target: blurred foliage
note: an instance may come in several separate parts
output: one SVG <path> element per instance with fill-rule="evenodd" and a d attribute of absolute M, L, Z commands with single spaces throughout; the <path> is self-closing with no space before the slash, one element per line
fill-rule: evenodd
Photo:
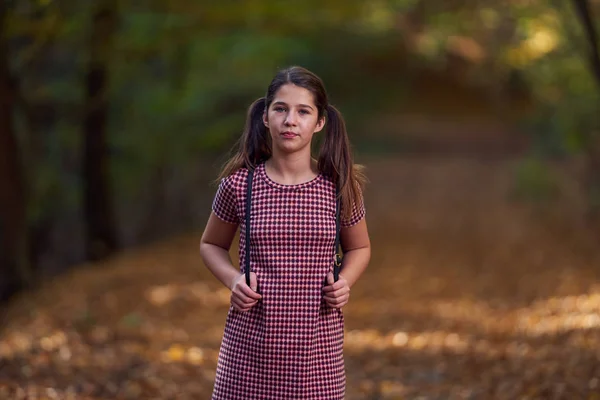
<path fill-rule="evenodd" d="M 594 81 L 587 64 L 587 44 L 583 39 L 583 34 L 569 2 L 554 2 L 559 4 L 556 10 L 543 14 L 535 23 L 530 21 L 523 25 L 524 32 L 528 33 L 530 44 L 526 47 L 530 52 L 537 48 L 547 52 L 543 57 L 517 57 L 513 60 L 519 64 L 525 72 L 536 100 L 536 108 L 529 119 L 524 122 L 534 136 L 536 147 L 540 152 L 550 156 L 563 156 L 576 153 L 588 146 L 594 133 L 600 131 L 600 119 L 597 112 L 600 106 L 600 91 Z"/>
<path fill-rule="evenodd" d="M 135 2 L 119 1 L 120 24 L 110 62 L 110 123 L 111 169 L 119 204 L 134 204 L 140 197 L 152 195 L 157 177 L 180 177 L 185 181 L 193 181 L 202 160 L 210 163 L 227 150 L 242 130 L 247 105 L 263 93 L 276 70 L 291 64 L 303 65 L 323 77 L 333 101 L 346 116 L 357 142 L 367 144 L 369 124 L 374 115 L 401 114 L 414 95 L 410 88 L 419 69 L 449 71 L 456 56 L 463 60 L 460 78 L 465 85 L 480 87 L 502 107 L 511 101 L 507 93 L 515 87 L 533 96 L 533 106 L 516 111 L 522 128 L 532 137 L 537 156 L 568 156 L 584 149 L 592 131 L 600 129 L 597 113 L 600 97 L 586 65 L 582 32 L 568 1 L 497 1 L 426 2 L 422 0 L 328 1 L 308 0 L 295 7 L 282 0 L 208 1 Z M 90 3 L 65 0 L 11 0 L 12 12 L 7 33 L 11 39 L 13 70 L 19 80 L 23 107 L 19 107 L 19 134 L 24 150 L 31 198 L 30 218 L 33 223 L 62 213 L 77 213 L 81 183 L 79 179 L 80 138 L 83 71 L 89 56 L 88 39 L 91 20 Z M 388 146 L 373 144 L 360 147 L 361 152 Z M 523 184 L 529 184 L 530 178 L 516 178 Z M 402 140 L 387 141 L 402 144 Z"/>
<path fill-rule="evenodd" d="M 111 58 L 111 117 L 110 131 L 112 176 L 121 200 L 133 199 L 150 184 L 158 169 L 168 168 L 175 174 L 189 174 L 193 160 L 222 152 L 230 146 L 241 130 L 247 105 L 261 94 L 277 69 L 292 64 L 300 64 L 316 70 L 330 84 L 333 93 L 342 90 L 350 76 L 340 71 L 344 64 L 359 78 L 358 59 L 351 65 L 344 61 L 349 56 L 367 52 L 372 45 L 370 37 L 378 34 L 377 7 L 371 5 L 365 16 L 360 2 L 331 1 L 316 9 L 307 4 L 290 14 L 286 2 L 249 1 L 233 6 L 226 1 L 212 4 L 178 2 L 145 6 L 122 1 L 120 26 Z M 34 221 L 62 210 L 73 210 L 73 198 L 77 199 L 80 185 L 73 173 L 77 170 L 82 91 L 82 75 L 88 53 L 86 38 L 90 27 L 90 10 L 88 6 L 72 4 L 66 1 L 44 1 L 40 2 L 17 2 L 9 31 L 14 38 L 14 70 L 19 71 L 23 99 L 28 103 L 63 104 L 65 109 L 56 109 L 60 123 L 45 124 L 42 128 L 27 126 L 27 115 L 20 133 L 27 152 L 32 202 L 30 217 Z M 347 31 L 351 27 L 361 28 L 360 36 Z M 391 42 L 384 51 L 392 52 Z M 348 35 L 362 41 L 347 40 Z M 355 87 L 353 99 L 360 90 Z"/>
<path fill-rule="evenodd" d="M 531 201 L 537 203 L 543 203 L 555 197 L 558 193 L 558 187 L 556 179 L 552 174 L 551 170 L 546 166 L 543 160 L 538 157 L 531 157 L 523 160 L 515 169 L 515 179 L 513 196 L 517 199 Z"/>

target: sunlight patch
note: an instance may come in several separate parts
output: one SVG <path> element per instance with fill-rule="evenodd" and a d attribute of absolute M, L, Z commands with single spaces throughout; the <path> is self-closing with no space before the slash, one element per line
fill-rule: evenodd
<path fill-rule="evenodd" d="M 194 282 L 189 284 L 182 284 L 172 283 L 158 286 L 154 286 L 148 289 L 145 294 L 147 301 L 156 306 L 165 306 L 176 300 L 182 299 L 193 302 L 199 302 L 205 305 L 218 306 L 225 306 L 230 304 L 230 291 L 226 288 L 222 288 L 215 290 L 211 289 L 208 284 L 201 282 Z"/>

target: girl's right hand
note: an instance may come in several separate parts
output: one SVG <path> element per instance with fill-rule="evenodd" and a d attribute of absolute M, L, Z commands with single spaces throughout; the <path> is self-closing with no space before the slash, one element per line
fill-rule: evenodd
<path fill-rule="evenodd" d="M 237 311 L 246 312 L 256 305 L 258 301 L 263 297 L 256 292 L 257 288 L 257 278 L 255 272 L 250 272 L 250 288 L 246 283 L 245 274 L 241 274 L 235 278 L 232 284 L 231 295 L 231 304 Z"/>

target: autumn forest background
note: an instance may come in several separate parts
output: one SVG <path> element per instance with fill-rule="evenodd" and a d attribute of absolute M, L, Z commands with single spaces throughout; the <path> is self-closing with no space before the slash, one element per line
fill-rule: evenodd
<path fill-rule="evenodd" d="M 5 0 L 0 3 L 0 367 L 0 398 L 208 398 L 230 294 L 203 267 L 196 248 L 216 189 L 214 178 L 242 129 L 247 106 L 263 93 L 278 68 L 301 64 L 323 77 L 332 101 L 345 115 L 357 162 L 365 164 L 370 182 L 364 195 L 373 246 L 372 262 L 345 309 L 348 399 L 600 399 L 600 63 L 598 36 L 599 0 L 479 0 L 265 1 L 131 1 Z"/>

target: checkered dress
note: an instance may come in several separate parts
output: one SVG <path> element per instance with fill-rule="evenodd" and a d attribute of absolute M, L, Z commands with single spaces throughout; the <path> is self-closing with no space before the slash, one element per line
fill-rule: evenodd
<path fill-rule="evenodd" d="M 251 270 L 256 273 L 262 300 L 248 312 L 239 312 L 230 307 L 220 351 L 212 400 L 287 400 L 292 399 L 315 400 L 343 400 L 345 391 L 345 375 L 343 354 L 344 322 L 341 310 L 328 307 L 323 300 L 322 289 L 327 273 L 332 270 L 335 234 L 335 185 L 322 174 L 308 182 L 295 185 L 282 185 L 271 180 L 265 172 L 264 163 L 255 169 L 252 192 L 250 259 Z M 240 267 L 242 272 L 245 259 L 245 209 L 247 169 L 243 168 L 221 181 L 213 203 L 213 211 L 224 222 L 240 224 Z M 358 223 L 365 215 L 364 204 L 354 207 L 351 218 L 341 220 L 341 226 L 348 227 Z"/>

